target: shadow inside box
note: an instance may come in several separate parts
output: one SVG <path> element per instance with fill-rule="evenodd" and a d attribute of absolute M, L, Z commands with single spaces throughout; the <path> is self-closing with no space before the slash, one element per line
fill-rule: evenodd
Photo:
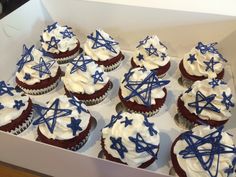
<path fill-rule="evenodd" d="M 174 78 L 178 78 L 180 76 L 179 67 L 178 68 L 180 60 L 176 57 L 170 57 L 173 59 L 170 60 L 171 64 L 170 68 L 167 73 L 168 73 L 169 76 Z"/>
<path fill-rule="evenodd" d="M 173 109 L 172 108 L 173 104 L 177 103 L 176 102 L 175 96 L 171 90 L 168 90 L 166 99 L 164 105 L 162 106 L 157 114 L 160 115 L 165 114 L 167 112 L 174 112 L 169 110 Z M 172 113 L 171 116 L 173 116 Z"/>

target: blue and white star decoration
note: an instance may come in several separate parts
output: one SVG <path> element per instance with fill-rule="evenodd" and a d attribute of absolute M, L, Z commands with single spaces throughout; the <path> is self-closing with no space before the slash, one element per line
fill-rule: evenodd
<path fill-rule="evenodd" d="M 76 136 L 76 132 L 79 131 L 80 131 L 83 129 L 79 126 L 81 122 L 81 119 L 76 119 L 73 117 L 71 117 L 71 123 L 66 126 L 69 128 L 71 128 L 73 135 L 74 136 Z"/>
<path fill-rule="evenodd" d="M 206 67 L 205 71 L 212 70 L 210 71 L 214 72 L 214 65 L 218 64 L 219 62 L 218 61 L 214 61 L 214 57 L 212 57 L 209 62 L 205 61 L 204 60 L 204 65 L 205 63 Z"/>
<path fill-rule="evenodd" d="M 52 24 L 47 26 L 47 30 L 46 28 L 45 33 L 47 31 L 49 33 L 53 30 L 57 28 L 57 24 L 59 23 L 56 22 Z"/>
<path fill-rule="evenodd" d="M 34 58 L 32 54 L 32 51 L 34 47 L 34 45 L 33 45 L 29 48 L 28 49 L 24 43 L 23 48 L 23 52 L 21 56 L 21 59 L 17 62 L 16 66 L 17 64 L 18 68 L 17 71 L 20 72 L 23 68 L 25 64 L 29 62 L 34 60 Z"/>
<path fill-rule="evenodd" d="M 88 71 L 87 70 L 87 65 L 92 62 L 94 62 L 90 57 L 83 55 L 85 54 L 80 54 L 78 59 L 78 57 L 77 57 L 70 62 L 73 66 L 70 72 L 70 74 L 72 74 L 78 70 L 78 69 L 84 72 Z"/>
<path fill-rule="evenodd" d="M 144 57 L 140 52 L 136 57 L 139 61 L 144 60 Z"/>
<path fill-rule="evenodd" d="M 196 158 L 199 162 L 201 166 L 204 170 L 208 172 L 209 176 L 213 177 L 217 177 L 218 175 L 219 161 L 221 155 L 224 154 L 232 153 L 236 154 L 236 148 L 234 147 L 228 146 L 221 143 L 223 128 L 223 126 L 218 128 L 214 131 L 203 137 L 197 136 L 199 135 L 195 135 L 190 131 L 186 132 L 181 135 L 181 140 L 185 141 L 187 145 L 187 147 L 183 150 L 179 152 L 180 157 L 181 156 L 185 159 L 189 159 Z M 236 158 L 234 158 L 232 162 L 232 167 L 230 164 L 229 168 L 224 171 L 227 175 L 234 173 L 234 168 L 236 164 Z M 202 148 L 205 144 L 209 148 L 202 149 Z M 215 171 L 212 170 L 215 169 Z"/>
<path fill-rule="evenodd" d="M 222 81 L 218 79 L 213 78 L 209 83 L 210 86 L 211 84 L 212 88 L 214 88 L 220 85 Z"/>
<path fill-rule="evenodd" d="M 13 108 L 17 108 L 15 109 L 20 110 L 21 107 L 25 106 L 25 105 L 22 100 L 14 100 L 15 105 L 14 103 Z"/>
<path fill-rule="evenodd" d="M 0 81 L 0 95 L 9 94 L 7 95 L 13 96 L 14 95 L 12 91 L 15 89 L 4 82 L 6 81 Z"/>
<path fill-rule="evenodd" d="M 143 123 L 148 129 L 150 136 L 153 136 L 158 134 L 157 130 L 155 130 L 154 127 L 153 129 L 154 123 L 149 122 L 147 117 L 148 116 L 144 115 L 144 122 Z"/>
<path fill-rule="evenodd" d="M 189 59 L 188 57 L 187 61 L 190 61 L 191 65 L 192 63 L 193 65 L 194 61 L 198 60 L 195 58 L 195 54 L 189 54 Z"/>
<path fill-rule="evenodd" d="M 76 35 L 72 32 L 71 32 L 69 28 L 66 28 L 63 32 L 59 32 L 63 35 L 63 39 L 68 38 L 70 39 L 74 36 Z"/>
<path fill-rule="evenodd" d="M 90 76 L 94 79 L 94 83 L 95 85 L 98 81 L 103 82 L 104 80 L 102 76 L 103 76 L 104 72 L 101 71 L 101 72 L 97 70 L 96 70 L 94 74 Z"/>
<path fill-rule="evenodd" d="M 137 97 L 136 96 L 140 98 L 145 106 L 151 106 L 151 101 L 152 91 L 153 89 L 162 87 L 166 85 L 171 81 L 167 80 L 159 80 L 158 76 L 155 75 L 157 74 L 151 71 L 149 75 L 144 79 L 139 81 L 134 81 L 130 80 L 130 76 L 134 73 L 133 72 L 132 70 L 129 70 L 129 72 L 125 74 L 125 78 L 124 78 L 123 82 L 126 82 L 125 87 L 126 88 L 132 92 L 129 95 L 123 99 L 128 100 L 129 100 L 133 97 Z M 141 70 L 143 69 L 141 68 L 140 68 Z"/>
<path fill-rule="evenodd" d="M 112 128 L 115 122 L 123 117 L 121 115 L 122 112 L 120 112 L 116 115 L 112 115 L 111 120 L 105 127 L 107 127 Z"/>
<path fill-rule="evenodd" d="M 158 57 L 159 56 L 157 48 L 155 48 L 151 43 L 150 46 L 145 48 L 146 52 L 147 50 L 148 56 L 152 56 L 153 55 Z"/>
<path fill-rule="evenodd" d="M 139 41 L 139 45 L 135 48 L 139 48 L 141 46 L 146 44 L 147 42 L 151 37 L 152 36 L 148 36 L 143 40 Z"/>
<path fill-rule="evenodd" d="M 72 105 L 76 106 L 77 110 L 79 113 L 86 112 L 88 113 L 88 111 L 85 106 L 84 103 L 83 103 L 76 98 L 75 96 L 71 95 L 71 99 L 70 97 L 69 101 Z"/>
<path fill-rule="evenodd" d="M 129 119 L 128 117 L 125 117 L 125 120 L 120 122 L 120 123 L 124 123 L 125 128 L 126 127 L 130 125 L 132 125 L 132 123 L 133 119 Z"/>
<path fill-rule="evenodd" d="M 227 110 L 231 107 L 234 107 L 234 104 L 231 99 L 232 99 L 232 94 L 228 95 L 227 96 L 226 92 L 223 92 L 222 97 L 223 95 L 223 101 L 222 99 L 221 103 L 224 104 Z"/>
<path fill-rule="evenodd" d="M 112 52 L 117 54 L 117 51 L 112 47 L 117 45 L 120 44 L 112 39 L 110 41 L 109 39 L 105 39 L 104 35 L 103 37 L 102 35 L 97 29 L 94 37 L 93 33 L 87 36 L 87 38 L 92 40 L 94 42 L 92 48 L 92 49 L 96 49 L 102 47 L 103 47 Z"/>
<path fill-rule="evenodd" d="M 51 76 L 50 68 L 54 65 L 56 61 L 55 60 L 51 60 L 47 62 L 46 63 L 42 57 L 41 57 L 39 62 L 40 63 L 31 67 L 31 68 L 39 72 L 39 76 L 40 78 L 44 75 L 46 74 L 50 76 Z"/>
<path fill-rule="evenodd" d="M 24 78 L 26 80 L 30 80 L 31 79 L 31 75 L 29 73 L 25 73 Z"/>
<path fill-rule="evenodd" d="M 46 42 L 48 45 L 47 51 L 48 49 L 48 52 L 51 48 L 58 49 L 58 45 L 60 41 L 60 39 L 56 39 L 53 35 L 53 37 L 51 37 L 50 41 L 46 41 Z"/>
<path fill-rule="evenodd" d="M 124 159 L 125 155 L 124 154 L 128 152 L 127 148 L 122 144 L 122 138 L 120 137 L 116 138 L 114 137 L 110 137 L 111 143 L 112 143 L 110 147 L 112 149 L 116 150 L 122 159 Z"/>

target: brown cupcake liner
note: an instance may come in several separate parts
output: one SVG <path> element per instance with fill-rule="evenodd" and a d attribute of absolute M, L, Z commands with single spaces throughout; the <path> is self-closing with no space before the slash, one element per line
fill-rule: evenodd
<path fill-rule="evenodd" d="M 111 65 L 106 67 L 104 65 L 103 68 L 104 66 L 104 71 L 107 72 L 113 71 L 114 70 L 120 66 L 122 60 L 119 60 L 119 61 Z"/>
<path fill-rule="evenodd" d="M 83 147 L 86 143 L 88 140 L 90 134 L 88 132 L 88 135 L 80 142 L 78 142 L 80 143 L 72 147 L 66 149 L 73 151 L 76 151 Z"/>

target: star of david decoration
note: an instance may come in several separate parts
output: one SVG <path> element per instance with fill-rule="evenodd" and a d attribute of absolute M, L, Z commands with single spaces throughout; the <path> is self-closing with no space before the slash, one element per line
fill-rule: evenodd
<path fill-rule="evenodd" d="M 66 116 L 71 115 L 71 112 L 73 112 L 69 109 L 60 109 L 59 106 L 60 101 L 61 100 L 57 99 L 48 107 L 44 107 L 39 105 L 35 105 L 34 107 L 39 117 L 33 122 L 33 126 L 34 125 L 44 124 L 45 123 L 50 132 L 53 133 L 56 124 L 56 120 L 59 118 L 62 118 Z"/>
<path fill-rule="evenodd" d="M 137 48 L 147 43 L 147 41 L 152 37 L 148 36 L 143 40 L 139 41 L 139 45 L 135 48 Z"/>
<path fill-rule="evenodd" d="M 188 57 L 187 61 L 190 61 L 191 65 L 192 63 L 193 65 L 194 61 L 198 60 L 195 58 L 195 54 L 189 54 L 189 59 Z"/>
<path fill-rule="evenodd" d="M 204 62 L 206 66 L 205 72 L 206 71 L 210 70 L 209 69 L 213 72 L 214 72 L 214 65 L 218 64 L 219 62 L 218 61 L 214 61 L 214 58 L 212 57 L 209 62 L 205 61 Z"/>
<path fill-rule="evenodd" d="M 195 135 L 190 131 L 186 132 L 181 135 L 181 139 L 187 143 L 187 147 L 183 150 L 179 152 L 179 156 L 180 154 L 184 159 L 195 158 L 197 159 L 203 169 L 208 172 L 208 174 L 212 177 L 217 177 L 218 175 L 219 161 L 221 155 L 224 154 L 232 153 L 236 153 L 236 148 L 222 144 L 221 143 L 223 126 L 221 127 L 220 127 L 214 131 L 203 137 L 202 137 Z M 211 168 L 211 167 L 216 165 L 215 173 Z M 206 143 L 207 146 L 204 149 L 199 147 L 203 147 Z M 210 144 L 211 146 L 208 145 Z"/>
<path fill-rule="evenodd" d="M 4 104 L 3 106 L 1 102 L 0 104 L 0 110 L 4 108 Z"/>
<path fill-rule="evenodd" d="M 14 100 L 14 104 L 15 103 L 13 107 L 13 108 L 17 108 L 15 109 L 20 110 L 21 106 L 22 107 L 26 105 L 21 101 L 23 100 Z"/>
<path fill-rule="evenodd" d="M 117 115 L 112 115 L 111 120 L 109 124 L 104 127 L 107 127 L 112 128 L 112 127 L 116 121 L 122 118 L 121 113 L 120 111 Z"/>
<path fill-rule="evenodd" d="M 124 158 L 124 154 L 128 152 L 127 148 L 122 144 L 122 138 L 120 137 L 118 138 L 110 137 L 110 139 L 112 143 L 110 147 L 112 149 L 116 150 L 119 154 L 122 159 Z"/>
<path fill-rule="evenodd" d="M 133 74 L 129 74 L 125 75 L 125 79 L 126 83 L 125 88 L 126 88 L 132 92 L 126 97 L 123 99 L 127 100 L 131 99 L 133 97 L 138 97 L 142 100 L 143 104 L 147 106 L 151 106 L 151 99 L 152 91 L 153 89 L 162 87 L 166 85 L 171 81 L 167 80 L 159 80 L 159 79 L 154 72 L 151 71 L 149 75 L 143 80 L 138 81 L 134 81 L 130 80 L 130 76 Z M 131 71 L 131 70 L 129 72 L 133 73 Z"/>
<path fill-rule="evenodd" d="M 48 52 L 51 48 L 58 49 L 58 44 L 60 41 L 60 39 L 56 39 L 53 35 L 53 37 L 51 37 L 50 41 L 46 41 L 46 42 L 48 45 L 47 51 L 48 49 Z"/>
<path fill-rule="evenodd" d="M 149 122 L 147 118 L 147 116 L 144 117 L 144 122 L 143 123 L 148 129 L 150 136 L 157 135 L 158 132 L 153 128 L 154 124 L 154 123 Z"/>
<path fill-rule="evenodd" d="M 84 72 L 88 71 L 87 70 L 87 64 L 91 63 L 92 62 L 94 61 L 90 58 L 88 59 L 84 58 L 86 57 L 82 54 L 78 57 L 80 58 L 76 58 L 71 61 L 71 63 L 73 66 L 70 72 L 70 74 L 72 74 L 78 70 L 79 69 Z"/>
<path fill-rule="evenodd" d="M 94 83 L 95 85 L 98 81 L 103 82 L 104 81 L 102 75 L 105 73 L 103 72 L 99 72 L 98 70 L 96 71 L 95 72 L 93 75 L 90 76 L 94 79 Z"/>
<path fill-rule="evenodd" d="M 136 136 L 137 137 L 129 137 L 129 140 L 135 144 L 135 149 L 137 153 L 147 152 L 147 153 L 151 155 L 151 156 L 156 158 L 156 155 L 159 147 L 156 145 L 146 142 L 140 134 L 141 133 L 137 133 Z"/>
<path fill-rule="evenodd" d="M 31 79 L 31 75 L 29 73 L 25 73 L 24 78 L 26 80 L 30 80 Z"/>
<path fill-rule="evenodd" d="M 196 100 L 194 102 L 188 103 L 188 106 L 196 108 L 196 111 L 197 115 L 202 114 L 200 113 L 204 110 L 209 110 L 215 112 L 220 113 L 220 109 L 219 109 L 211 102 L 215 99 L 216 95 L 217 94 L 212 94 L 208 96 L 203 95 L 200 91 L 197 91 L 196 96 Z"/>
<path fill-rule="evenodd" d="M 190 93 L 192 90 L 192 88 L 190 87 L 184 92 L 186 93 Z"/>
<path fill-rule="evenodd" d="M 210 86 L 211 84 L 212 88 L 214 88 L 220 85 L 220 80 L 219 79 L 215 79 L 213 78 L 209 83 Z"/>
<path fill-rule="evenodd" d="M 136 55 L 136 57 L 139 61 L 144 60 L 144 56 L 143 55 L 139 53 L 137 57 Z"/>
<path fill-rule="evenodd" d="M 50 76 L 51 76 L 50 68 L 54 65 L 55 61 L 56 60 L 52 60 L 48 62 L 45 62 L 43 58 L 41 57 L 39 62 L 40 63 L 36 65 L 31 67 L 33 69 L 39 72 L 39 76 L 40 78 L 44 75 L 46 74 Z"/>
<path fill-rule="evenodd" d="M 232 94 L 231 94 L 227 96 L 226 93 L 227 92 L 223 92 L 222 97 L 223 95 L 223 100 L 220 102 L 224 104 L 227 110 L 231 107 L 234 107 L 234 103 L 230 100 L 232 99 Z"/>
<path fill-rule="evenodd" d="M 69 30 L 67 29 L 69 28 L 65 29 L 63 32 L 59 32 L 63 35 L 63 39 L 68 38 L 70 39 L 71 38 L 74 36 L 75 36 L 74 33 Z"/>
<path fill-rule="evenodd" d="M 97 29 L 96 32 L 95 36 L 94 38 L 93 33 L 86 37 L 89 39 L 93 40 L 94 42 L 92 48 L 95 49 L 102 47 L 104 47 L 108 50 L 112 52 L 117 54 L 116 50 L 112 47 L 114 46 L 119 44 L 119 43 L 113 40 L 105 39 Z"/>
<path fill-rule="evenodd" d="M 44 31 L 48 31 L 49 34 L 52 30 L 56 29 L 57 25 L 57 22 L 53 23 L 52 25 L 48 25 L 46 30 Z"/>
<path fill-rule="evenodd" d="M 76 106 L 77 110 L 79 113 L 84 112 L 88 112 L 88 110 L 84 108 L 83 107 L 82 105 L 84 104 L 76 98 L 76 97 L 72 95 L 71 99 L 69 99 L 69 101 L 72 105 Z"/>
<path fill-rule="evenodd" d="M 157 51 L 157 47 L 156 49 L 152 44 L 148 47 L 144 49 L 148 52 L 148 56 L 150 56 L 154 55 L 158 57 L 159 55 Z"/>
<path fill-rule="evenodd" d="M 66 126 L 69 128 L 71 128 L 73 135 L 74 136 L 75 136 L 77 131 L 81 131 L 83 129 L 79 126 L 81 122 L 81 120 L 80 119 L 76 119 L 73 117 L 71 117 L 71 123 Z"/>
<path fill-rule="evenodd" d="M 165 47 L 167 50 L 167 46 L 165 45 L 160 41 L 161 42 L 159 42 L 161 46 Z"/>
<path fill-rule="evenodd" d="M 133 119 L 129 119 L 126 117 L 125 116 L 125 120 L 120 122 L 120 123 L 124 123 L 125 128 L 126 127 L 130 125 L 132 125 L 132 123 Z"/>
<path fill-rule="evenodd" d="M 8 95 L 12 96 L 15 95 L 11 92 L 15 89 L 12 87 L 7 85 L 4 81 L 0 81 L 0 95 L 8 94 Z"/>
<path fill-rule="evenodd" d="M 161 53 L 161 56 L 160 57 L 162 58 L 163 62 L 167 56 L 165 53 Z"/>
<path fill-rule="evenodd" d="M 32 54 L 32 51 L 34 47 L 34 45 L 32 46 L 28 49 L 25 44 L 24 46 L 23 44 L 23 51 L 22 58 L 18 61 L 16 65 L 18 66 L 18 67 L 17 71 L 20 72 L 23 68 L 25 64 L 29 62 L 34 60 L 34 58 Z"/>

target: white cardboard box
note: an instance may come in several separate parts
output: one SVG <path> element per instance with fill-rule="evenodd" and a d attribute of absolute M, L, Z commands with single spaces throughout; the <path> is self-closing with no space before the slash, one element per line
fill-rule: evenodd
<path fill-rule="evenodd" d="M 197 8 L 191 8 L 188 4 L 183 8 L 168 8 L 167 4 L 161 5 L 159 9 L 158 3 L 150 7 L 150 5 L 139 3 L 139 5 L 122 1 L 124 5 L 120 4 L 115 4 L 74 0 L 32 0 L 27 3 L 0 21 L 0 49 L 1 57 L 0 72 L 1 70 L 0 80 L 10 81 L 14 77 L 15 69 L 15 64 L 21 53 L 23 44 L 38 44 L 39 36 L 46 25 L 56 21 L 73 27 L 81 42 L 84 43 L 86 35 L 98 28 L 102 28 L 109 33 L 120 42 L 121 48 L 132 51 L 135 47 L 138 41 L 149 34 L 157 34 L 164 43 L 168 46 L 170 55 L 181 58 L 185 52 L 189 51 L 198 41 L 212 42 L 216 41 L 219 42 L 219 49 L 225 57 L 229 60 L 229 64 L 233 70 L 233 74 L 229 73 L 231 85 L 231 87 L 235 87 L 234 77 L 236 76 L 236 72 L 233 68 L 236 64 L 234 57 L 236 57 L 236 17 L 232 10 L 226 12 L 232 16 L 226 16 L 222 11 L 210 10 L 208 15 L 206 9 L 199 13 Z M 168 174 L 165 168 L 156 169 L 156 171 L 133 168 L 94 157 L 86 153 L 77 153 L 29 140 L 2 132 L 0 132 L 0 160 L 12 164 L 54 176 L 80 176 L 87 177 L 97 176 L 106 177 L 133 176 L 140 177 L 144 176 L 149 177 L 163 177 Z M 226 125 L 226 129 L 230 132 L 236 135 L 236 121 L 234 117 L 236 114 L 234 109 L 232 118 Z M 204 5 L 211 7 L 209 2 Z"/>

